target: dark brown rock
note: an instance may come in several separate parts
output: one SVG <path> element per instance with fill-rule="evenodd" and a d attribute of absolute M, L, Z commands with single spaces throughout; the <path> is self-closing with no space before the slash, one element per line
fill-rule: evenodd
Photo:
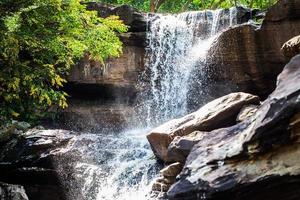
<path fill-rule="evenodd" d="M 210 131 L 219 128 L 224 127 L 235 122 L 236 117 L 240 110 L 244 105 L 250 104 L 254 104 L 259 102 L 259 98 L 250 94 L 244 93 L 233 93 L 217 99 L 216 99 L 202 107 L 195 112 L 185 116 L 181 118 L 172 120 L 156 128 L 150 132 L 147 136 L 147 138 L 156 156 L 163 161 L 168 162 L 167 151 L 169 145 L 173 139 L 177 136 L 182 136 L 187 135 L 197 130 L 202 131 Z"/>
<path fill-rule="evenodd" d="M 285 43 L 284 44 L 281 49 L 282 52 L 286 57 L 291 58 L 300 53 L 300 36 L 296 36 L 294 37 Z"/>
<path fill-rule="evenodd" d="M 199 199 L 199 197 L 205 197 L 205 199 L 213 199 L 254 200 L 270 199 L 274 200 L 285 199 L 292 200 L 300 198 L 300 194 L 296 188 L 300 185 L 300 165 L 299 130 L 300 122 L 299 118 L 300 108 L 300 84 L 296 84 L 300 78 L 300 56 L 296 56 L 285 67 L 283 71 L 278 77 L 276 89 L 262 104 L 253 116 L 234 126 L 213 131 L 205 135 L 193 148 L 180 175 L 179 180 L 169 190 L 168 195 L 170 199 Z"/>
<path fill-rule="evenodd" d="M 0 181 L 23 186 L 30 200 L 37 200 L 41 199 L 50 200 L 65 200 L 65 189 L 61 186 L 60 177 L 58 170 L 58 165 L 54 165 L 54 160 L 68 153 L 74 142 L 74 136 L 72 132 L 64 130 L 42 130 L 32 129 L 22 134 L 15 135 L 0 147 Z M 75 159 L 77 158 L 72 154 L 71 156 Z"/>
<path fill-rule="evenodd" d="M 283 67 L 289 60 L 281 52 L 281 48 L 284 43 L 291 38 L 299 34 L 300 30 L 300 0 L 280 0 L 277 4 L 271 7 L 266 14 L 266 17 L 261 26 L 257 26 L 252 24 L 246 24 L 234 27 L 222 33 L 216 42 L 213 48 L 209 51 L 208 55 L 212 55 L 208 62 L 209 70 L 214 72 L 212 78 L 217 82 L 221 82 L 225 80 L 237 86 L 239 91 L 243 91 L 258 95 L 264 98 L 275 88 L 277 75 L 281 72 Z"/>

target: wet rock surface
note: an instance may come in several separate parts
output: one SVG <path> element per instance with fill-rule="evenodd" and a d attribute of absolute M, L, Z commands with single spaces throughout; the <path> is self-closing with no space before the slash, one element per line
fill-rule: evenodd
<path fill-rule="evenodd" d="M 300 162 L 299 159 L 299 126 L 300 84 L 295 84 L 300 78 L 300 55 L 293 58 L 278 77 L 276 89 L 262 104 L 258 109 L 253 116 L 233 126 L 215 130 L 205 135 L 193 148 L 187 159 L 184 167 L 180 174 L 177 182 L 172 186 L 168 192 L 169 199 L 200 199 L 201 197 L 209 199 L 298 199 L 300 195 L 295 188 L 299 187 Z"/>
<path fill-rule="evenodd" d="M 209 131 L 235 123 L 236 117 L 240 110 L 244 105 L 251 104 L 259 103 L 259 97 L 245 93 L 233 93 L 217 99 L 209 103 L 202 107 L 197 111 L 181 118 L 172 120 L 158 127 L 150 132 L 147 136 L 147 138 L 156 156 L 163 161 L 168 162 L 167 151 L 169 145 L 173 139 L 177 136 L 183 136 L 197 130 L 200 131 Z"/>

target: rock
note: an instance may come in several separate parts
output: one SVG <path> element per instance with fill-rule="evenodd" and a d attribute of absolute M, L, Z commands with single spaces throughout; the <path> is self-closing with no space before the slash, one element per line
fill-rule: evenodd
<path fill-rule="evenodd" d="M 23 131 L 27 131 L 31 126 L 29 123 L 25 122 L 13 121 L 13 125 L 14 125 L 17 127 L 15 128 Z"/>
<path fill-rule="evenodd" d="M 81 102 L 83 99 L 94 100 L 95 102 L 108 103 L 122 103 L 132 107 L 132 102 L 135 102 L 136 95 L 139 90 L 136 86 L 137 86 L 139 76 L 144 69 L 146 45 L 146 31 L 147 21 L 146 14 L 139 11 L 127 5 L 117 6 L 113 6 L 101 3 L 90 2 L 85 4 L 89 10 L 97 11 L 100 17 L 107 17 L 111 15 L 118 15 L 129 28 L 128 32 L 120 34 L 119 33 L 120 39 L 123 43 L 123 52 L 119 57 L 107 59 L 104 64 L 94 60 L 90 59 L 89 55 L 85 55 L 72 69 L 68 77 L 67 78 L 68 82 L 65 86 L 64 90 L 74 99 Z M 70 112 L 67 108 L 66 112 Z"/>
<path fill-rule="evenodd" d="M 106 130 L 109 131 L 113 131 L 117 132 L 128 126 L 128 122 L 127 120 L 128 116 L 132 116 L 134 111 L 132 106 L 120 103 L 112 103 L 108 104 L 94 100 L 95 101 L 91 100 L 87 102 L 80 102 L 71 100 L 68 107 L 61 113 L 61 117 L 58 123 L 60 128 L 69 129 L 78 131 L 89 132 L 102 132 Z"/>
<path fill-rule="evenodd" d="M 74 133 L 66 130 L 44 130 L 32 129 L 20 135 L 15 135 L 12 137 L 0 147 L 0 181 L 23 186 L 30 200 L 37 200 L 41 199 L 50 200 L 65 200 L 65 188 L 62 187 L 61 178 L 59 171 L 59 164 L 54 164 L 55 160 L 63 157 L 70 156 L 67 161 L 70 162 L 77 157 L 74 154 L 70 153 L 74 143 Z M 11 195 L 11 191 L 7 194 Z M 62 163 L 66 164 L 68 163 L 64 162 Z"/>
<path fill-rule="evenodd" d="M 170 187 L 170 185 L 164 183 L 158 182 L 156 182 L 152 184 L 152 191 L 154 191 L 167 192 Z"/>
<path fill-rule="evenodd" d="M 239 122 L 240 122 L 246 119 L 251 116 L 257 111 L 258 107 L 257 105 L 251 105 L 243 107 L 237 117 L 236 121 Z"/>
<path fill-rule="evenodd" d="M 285 43 L 284 44 L 281 49 L 281 50 L 284 55 L 285 56 L 289 58 L 291 58 L 296 55 L 300 53 L 300 35 L 296 36 L 291 39 Z"/>
<path fill-rule="evenodd" d="M 180 162 L 184 163 L 191 150 L 193 146 L 199 142 L 204 136 L 208 132 L 195 131 L 185 136 L 179 137 L 180 136 L 175 137 L 173 141 L 169 144 L 167 155 L 168 161 L 173 162 Z"/>
<path fill-rule="evenodd" d="M 244 93 L 233 93 L 217 99 L 209 103 L 202 107 L 197 111 L 181 118 L 172 120 L 156 128 L 150 132 L 147 136 L 147 138 L 156 156 L 160 159 L 166 162 L 168 161 L 167 154 L 167 150 L 169 145 L 173 139 L 177 136 L 182 136 L 187 135 L 192 132 L 197 130 L 202 131 L 210 131 L 219 128 L 224 127 L 230 124 L 235 123 L 236 116 L 240 110 L 244 105 L 251 104 L 259 103 L 259 98 L 250 94 Z"/>
<path fill-rule="evenodd" d="M 168 193 L 169 199 L 198 199 L 198 197 L 205 197 L 205 199 L 230 199 L 239 200 L 241 199 L 254 200 L 270 199 L 275 200 L 286 199 L 291 200 L 300 198 L 300 193 L 298 189 L 300 182 L 300 136 L 299 128 L 300 124 L 300 84 L 297 84 L 300 79 L 300 56 L 296 56 L 285 67 L 281 74 L 278 76 L 276 89 L 262 104 L 253 116 L 231 127 L 215 130 L 207 134 L 194 146 L 176 183 L 172 185 Z"/>
<path fill-rule="evenodd" d="M 183 164 L 179 162 L 175 162 L 177 163 L 173 163 L 167 166 L 159 172 L 162 176 L 162 177 L 157 178 L 153 184 L 152 185 L 152 191 L 154 191 L 167 192 L 171 185 L 176 182 L 176 177 L 180 172 L 182 170 Z"/>
<path fill-rule="evenodd" d="M 277 4 L 271 7 L 266 13 L 266 17 L 261 26 L 249 23 L 236 26 L 223 32 L 207 54 L 212 56 L 208 58 L 207 67 L 208 71 L 213 71 L 211 79 L 212 84 L 222 84 L 225 80 L 235 86 L 231 91 L 243 91 L 258 95 L 264 99 L 276 88 L 276 76 L 282 71 L 283 67 L 290 60 L 281 53 L 281 47 L 286 41 L 300 33 L 300 4 L 299 0 L 280 0 Z M 210 91 L 210 93 L 215 93 L 215 91 Z"/>
<path fill-rule="evenodd" d="M 0 181 L 0 199 L 3 200 L 28 200 L 28 198 L 25 191 L 23 187 L 19 185 L 15 185 L 2 183 Z"/>
<path fill-rule="evenodd" d="M 177 163 L 173 163 L 169 165 L 160 171 L 161 174 L 165 177 L 176 177 L 180 172 L 183 166 L 182 165 L 180 162 L 175 162 Z"/>

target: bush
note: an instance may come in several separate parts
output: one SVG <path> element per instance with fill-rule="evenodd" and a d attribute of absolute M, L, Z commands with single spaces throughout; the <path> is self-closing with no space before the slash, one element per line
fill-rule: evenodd
<path fill-rule="evenodd" d="M 34 120 L 44 114 L 50 106 L 55 105 L 65 108 L 67 104 L 66 100 L 67 94 L 61 90 L 72 65 L 87 52 L 92 58 L 102 62 L 107 58 L 111 56 L 118 56 L 121 52 L 122 44 L 115 33 L 124 32 L 128 29 L 115 15 L 104 19 L 97 17 L 97 13 L 93 11 L 87 11 L 84 5 L 78 0 L 2 0 L 0 3 L 0 65 L 1 69 L 0 74 L 0 118 L 5 119 L 15 118 L 25 120 Z"/>

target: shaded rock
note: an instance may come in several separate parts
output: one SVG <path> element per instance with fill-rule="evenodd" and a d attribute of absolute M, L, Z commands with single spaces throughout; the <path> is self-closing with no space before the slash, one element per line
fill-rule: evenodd
<path fill-rule="evenodd" d="M 281 49 L 281 50 L 284 55 L 285 56 L 289 58 L 291 58 L 296 55 L 300 53 L 300 36 L 296 36 L 294 37 L 285 43 L 284 44 Z"/>
<path fill-rule="evenodd" d="M 237 26 L 223 32 L 207 54 L 212 56 L 208 59 L 207 68 L 212 73 L 211 82 L 221 83 L 225 80 L 236 86 L 231 90 L 235 91 L 238 90 L 256 94 L 265 99 L 276 87 L 276 76 L 282 71 L 283 67 L 290 60 L 281 53 L 281 48 L 284 43 L 291 38 L 299 34 L 300 30 L 300 4 L 299 0 L 280 0 L 277 4 L 273 6 L 267 11 L 266 16 L 261 26 L 249 23 Z"/>
<path fill-rule="evenodd" d="M 94 101 L 90 100 L 85 102 L 84 101 L 80 102 L 71 100 L 68 107 L 61 114 L 61 119 L 56 123 L 60 124 L 57 126 L 66 129 L 70 129 L 78 131 L 93 132 L 102 132 L 105 130 L 118 132 L 128 125 L 128 116 L 133 116 L 133 107 L 129 105 L 118 103 L 105 103 L 94 100 Z"/>
<path fill-rule="evenodd" d="M 204 136 L 204 135 L 208 133 L 206 132 L 195 131 L 185 136 L 179 137 L 180 136 L 175 137 L 173 141 L 169 144 L 167 155 L 168 161 L 173 162 L 185 162 L 186 158 L 189 154 L 194 145 L 198 143 Z"/>
<path fill-rule="evenodd" d="M 28 200 L 28 198 L 23 187 L 19 185 L 15 185 L 2 183 L 0 181 L 0 199 L 3 200 Z"/>
<path fill-rule="evenodd" d="M 172 120 L 158 127 L 150 132 L 147 136 L 147 138 L 156 156 L 160 159 L 164 161 L 168 161 L 167 154 L 167 149 L 172 140 L 177 136 L 183 136 L 197 130 L 202 131 L 210 131 L 217 128 L 224 127 L 235 122 L 236 116 L 240 110 L 244 105 L 250 104 L 254 104 L 259 102 L 259 98 L 255 96 L 245 93 L 233 93 L 217 99 L 209 103 L 202 107 L 197 111 L 181 118 Z"/>
<path fill-rule="evenodd" d="M 14 135 L 5 143 L 0 148 L 0 181 L 6 182 L 12 184 L 22 185 L 24 188 L 30 200 L 37 200 L 41 199 L 50 200 L 66 200 L 64 188 L 61 186 L 59 173 L 56 168 L 59 166 L 54 166 L 55 160 L 64 155 L 71 149 L 74 142 L 74 136 L 72 132 L 64 130 L 44 130 L 32 129 L 20 135 Z M 74 156 L 73 154 L 69 156 Z"/>
<path fill-rule="evenodd" d="M 239 122 L 240 122 L 246 119 L 251 116 L 257 111 L 258 107 L 257 105 L 251 105 L 243 107 L 237 117 L 236 121 Z"/>
<path fill-rule="evenodd" d="M 274 200 L 285 199 L 291 200 L 300 198 L 300 193 L 295 188 L 299 187 L 300 179 L 300 161 L 299 157 L 300 153 L 299 139 L 300 88 L 300 84 L 295 84 L 300 78 L 300 56 L 296 56 L 285 67 L 283 71 L 278 77 L 276 90 L 265 100 L 257 111 L 253 116 L 234 126 L 213 131 L 205 135 L 193 148 L 180 175 L 179 180 L 168 190 L 168 195 L 170 199 L 197 199 L 202 196 L 208 199 L 232 199 L 236 200 L 245 199 L 249 200 L 274 199 Z"/>

